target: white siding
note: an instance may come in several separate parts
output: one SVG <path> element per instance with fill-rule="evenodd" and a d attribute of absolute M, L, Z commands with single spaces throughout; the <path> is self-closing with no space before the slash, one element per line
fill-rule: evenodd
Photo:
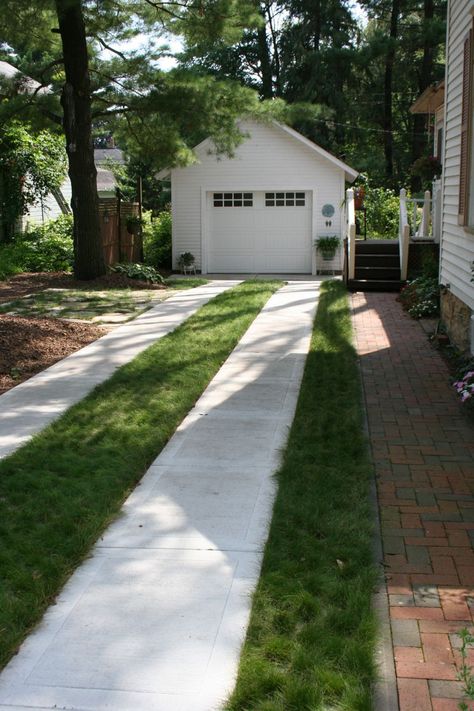
<path fill-rule="evenodd" d="M 206 194 L 211 191 L 312 191 L 314 203 L 313 210 L 312 236 L 332 234 L 342 235 L 342 205 L 344 197 L 344 174 L 342 169 L 316 154 L 276 126 L 256 123 L 246 123 L 242 129 L 252 135 L 238 147 L 234 158 L 220 157 L 208 154 L 206 147 L 197 149 L 199 162 L 186 168 L 174 169 L 172 174 L 173 250 L 173 263 L 175 267 L 179 254 L 186 251 L 192 252 L 196 259 L 197 268 L 207 269 L 201 260 L 201 245 L 208 228 L 206 224 Z M 320 208 L 326 203 L 331 203 L 335 209 L 331 226 L 327 227 Z"/>
<path fill-rule="evenodd" d="M 61 210 L 56 200 L 50 192 L 43 202 L 43 205 L 39 204 L 30 207 L 29 211 L 23 218 L 23 227 L 26 231 L 28 224 L 41 224 L 50 220 L 55 219 L 62 214 Z M 62 194 L 66 202 L 70 204 L 72 195 L 70 179 L 66 178 L 61 187 Z"/>
<path fill-rule="evenodd" d="M 458 214 L 462 89 L 463 44 L 472 22 L 471 9 L 473 5 L 472 0 L 450 0 L 448 9 L 447 67 L 445 89 L 445 154 L 444 158 L 442 236 L 441 249 L 441 283 L 450 284 L 451 292 L 460 299 L 470 308 L 474 310 L 474 284 L 470 282 L 471 276 L 470 266 L 474 258 L 474 234 L 458 225 Z"/>

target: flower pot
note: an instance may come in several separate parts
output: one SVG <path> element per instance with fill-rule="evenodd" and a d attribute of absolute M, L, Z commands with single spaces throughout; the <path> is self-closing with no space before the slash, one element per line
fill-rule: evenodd
<path fill-rule="evenodd" d="M 331 261 L 334 259 L 336 252 L 335 250 L 331 251 L 321 251 L 323 261 Z"/>

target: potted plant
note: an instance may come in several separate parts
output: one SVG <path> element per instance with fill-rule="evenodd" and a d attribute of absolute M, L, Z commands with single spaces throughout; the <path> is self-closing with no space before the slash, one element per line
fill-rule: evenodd
<path fill-rule="evenodd" d="M 322 236 L 317 239 L 316 247 L 317 251 L 321 253 L 323 260 L 330 261 L 334 258 L 337 251 L 340 245 L 340 241 L 339 236 L 333 235 L 331 236 Z"/>
<path fill-rule="evenodd" d="M 126 218 L 126 228 L 128 233 L 132 235 L 136 235 L 140 233 L 140 230 L 143 224 L 143 220 L 137 215 L 131 215 Z"/>
<path fill-rule="evenodd" d="M 186 271 L 195 271 L 195 265 L 194 267 L 195 258 L 193 254 L 189 252 L 181 253 L 178 259 L 178 265 L 183 273 L 186 273 Z"/>

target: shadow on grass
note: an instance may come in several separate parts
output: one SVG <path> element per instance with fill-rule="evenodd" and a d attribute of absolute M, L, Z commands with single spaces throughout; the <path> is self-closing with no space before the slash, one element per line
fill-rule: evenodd
<path fill-rule="evenodd" d="M 4 663 L 58 592 L 61 586 L 120 508 L 121 503 L 172 435 L 174 431 L 270 296 L 282 283 L 259 283 L 241 285 L 215 298 L 175 331 L 160 340 L 123 368 L 26 445 L 0 463 L 0 569 L 2 573 L 2 585 L 0 589 L 0 663 Z"/>
<path fill-rule="evenodd" d="M 328 282 L 323 285 L 309 354 L 307 360 L 296 413 L 278 476 L 279 488 L 259 584 L 254 598 L 251 621 L 243 653 L 236 689 L 226 707 L 230 711 L 292 711 L 325 711 L 330 708 L 351 711 L 371 710 L 371 689 L 374 679 L 375 619 L 370 605 L 377 576 L 372 559 L 372 512 L 368 495 L 372 472 L 362 425 L 360 385 L 345 289 L 341 282 Z"/>

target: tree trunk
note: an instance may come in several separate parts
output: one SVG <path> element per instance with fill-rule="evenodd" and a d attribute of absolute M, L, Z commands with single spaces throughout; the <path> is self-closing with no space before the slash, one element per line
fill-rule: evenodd
<path fill-rule="evenodd" d="M 400 12 L 400 0 L 392 0 L 392 7 L 390 21 L 390 37 L 385 62 L 384 87 L 384 118 L 383 120 L 384 140 L 385 172 L 387 178 L 390 183 L 393 181 L 393 109 L 392 101 L 393 83 L 393 73 L 396 51 L 396 42 L 398 30 L 398 20 Z"/>
<path fill-rule="evenodd" d="M 434 55 L 434 49 L 429 30 L 429 26 L 434 16 L 434 4 L 433 0 L 424 0 L 423 48 L 423 54 L 419 76 L 418 90 L 420 95 L 428 87 L 433 83 Z M 413 122 L 412 157 L 413 162 L 423 155 L 427 147 L 426 124 L 426 115 L 420 114 L 415 114 Z M 414 192 L 421 190 L 422 185 L 419 177 L 413 176 L 411 187 Z M 430 154 L 434 154 L 435 151 L 430 147 Z M 428 126 L 428 141 L 430 140 L 429 125 Z"/>
<path fill-rule="evenodd" d="M 257 29 L 257 43 L 260 67 L 261 68 L 262 86 L 261 93 L 263 99 L 270 99 L 273 95 L 273 84 L 272 69 L 268 43 L 267 36 L 266 23 Z M 264 12 L 262 13 L 263 19 L 266 20 Z"/>
<path fill-rule="evenodd" d="M 63 88 L 61 100 L 64 114 L 63 121 L 66 138 L 72 194 L 72 208 L 74 219 L 74 270 L 76 278 L 86 280 L 93 279 L 104 274 L 106 270 L 102 251 L 97 189 L 97 172 L 95 167 L 91 128 L 91 93 L 86 36 L 81 0 L 55 0 L 62 43 L 66 83 Z"/>

